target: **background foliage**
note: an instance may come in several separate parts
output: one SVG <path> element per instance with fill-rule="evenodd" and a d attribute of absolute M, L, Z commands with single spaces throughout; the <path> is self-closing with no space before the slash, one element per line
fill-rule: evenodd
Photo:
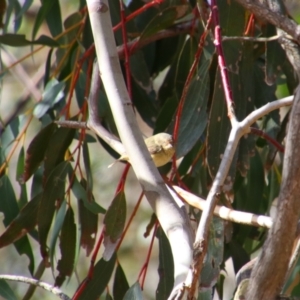
<path fill-rule="evenodd" d="M 146 284 L 155 276 L 158 283 L 156 293 L 146 294 L 148 298 L 166 299 L 173 286 L 173 264 L 171 251 L 166 237 L 145 205 L 138 207 L 139 189 L 132 193 L 118 185 L 121 168 L 106 169 L 109 159 L 103 149 L 116 158 L 117 154 L 99 138 L 84 129 L 65 128 L 57 125 L 54 120 L 86 121 L 88 114 L 87 98 L 89 94 L 92 65 L 95 58 L 92 35 L 87 11 L 84 0 L 72 4 L 56 0 L 38 2 L 9 0 L 6 4 L 1 0 L 0 7 L 3 25 L 0 37 L 2 64 L 0 171 L 0 211 L 4 213 L 0 248 L 13 244 L 19 255 L 26 255 L 30 275 L 40 278 L 48 267 L 54 276 L 48 282 L 66 288 L 71 296 L 87 275 L 89 262 L 81 259 L 82 254 L 90 257 L 105 223 L 107 236 L 114 242 L 119 240 L 134 209 L 143 211 L 137 217 L 151 235 L 158 250 L 158 262 L 150 259 L 149 264 L 158 269 L 158 274 L 146 277 Z M 205 30 L 193 1 L 152 1 L 147 9 L 141 0 L 125 1 L 125 14 L 132 17 L 126 24 L 126 34 L 129 42 L 137 38 L 143 46 L 136 45 L 131 50 L 129 65 L 124 64 L 124 55 L 120 54 L 123 71 L 130 70 L 132 99 L 142 129 L 146 135 L 164 131 L 173 133 L 178 105 L 183 104 L 175 155 L 181 159 L 177 165 L 177 175 L 172 181 L 205 198 L 220 163 L 228 137 L 230 126 L 212 35 L 208 33 L 203 49 L 199 42 Z M 292 67 L 278 41 L 262 42 L 240 40 L 224 40 L 223 45 L 237 117 L 239 121 L 256 108 L 283 96 L 292 94 L 297 84 Z M 250 134 L 241 140 L 221 197 L 221 203 L 238 210 L 267 215 L 278 193 L 281 180 L 282 154 L 263 138 Z M 201 286 L 210 292 L 215 285 L 219 298 L 223 297 L 225 271 L 225 262 L 231 257 L 235 273 L 243 266 L 262 245 L 266 235 L 266 229 L 230 223 L 214 217 L 210 232 L 209 250 L 201 277 Z M 138 248 L 133 241 L 140 234 L 134 225 L 128 229 L 118 252 L 107 262 L 100 256 L 97 257 L 93 278 L 79 299 L 95 299 L 100 295 L 109 299 L 129 299 L 140 295 L 148 257 L 145 252 L 142 259 L 146 264 L 137 266 L 142 272 L 133 274 L 129 262 L 125 268 L 118 256 L 134 256 Z M 275 26 L 257 21 L 251 25 L 250 14 L 234 1 L 219 1 L 218 6 L 222 35 L 228 37 L 243 37 L 249 25 L 248 36 L 270 37 L 276 34 Z M 271 112 L 254 126 L 281 144 L 284 140 L 289 109 Z M 118 135 L 104 89 L 100 89 L 99 112 L 103 126 L 114 134 Z M 120 5 L 119 1 L 111 0 L 110 6 L 116 41 L 119 46 L 123 46 Z M 293 274 L 286 287 L 290 294 L 299 296 L 299 278 Z M 0 284 L 0 294 L 9 299 L 19 298 L 3 280 Z M 187 91 L 183 90 L 196 56 L 199 60 Z M 196 223 L 201 215 L 197 209 L 188 207 L 191 220 Z M 17 276 L 26 271 L 17 266 L 13 269 Z M 69 277 L 77 277 L 76 283 L 68 287 Z M 160 169 L 166 175 L 170 169 L 170 165 Z M 146 249 L 151 251 L 152 243 L 148 243 Z M 103 189 L 108 184 L 111 192 Z M 158 40 L 158 32 L 164 32 Z M 134 185 L 132 178 L 128 185 Z M 132 282 L 132 275 L 138 282 Z"/>

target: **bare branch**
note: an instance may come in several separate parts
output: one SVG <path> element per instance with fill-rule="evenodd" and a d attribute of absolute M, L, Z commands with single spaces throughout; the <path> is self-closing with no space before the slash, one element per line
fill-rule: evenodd
<path fill-rule="evenodd" d="M 238 36 L 224 36 L 222 37 L 222 41 L 229 41 L 236 40 L 245 41 L 262 42 L 268 42 L 276 40 L 280 39 L 279 38 L 279 36 L 275 35 L 277 36 L 269 37 L 256 37 Z"/>
<path fill-rule="evenodd" d="M 273 222 L 271 217 L 261 215 L 257 215 L 250 213 L 239 211 L 233 210 L 223 206 L 216 205 L 214 211 L 214 215 L 226 220 L 241 224 L 249 225 L 259 227 L 271 228 Z M 173 186 L 174 190 L 190 205 L 201 210 L 204 210 L 207 204 L 207 201 L 189 192 L 188 192 L 177 186 Z"/>
<path fill-rule="evenodd" d="M 71 300 L 71 298 L 69 297 L 60 290 L 60 289 L 49 284 L 38 280 L 33 278 L 24 277 L 24 276 L 4 275 L 0 275 L 0 279 L 14 281 L 21 282 L 37 286 L 42 288 L 50 292 L 55 295 L 57 295 L 60 299 L 67 300 Z"/>
<path fill-rule="evenodd" d="M 278 109 L 282 107 L 291 105 L 293 101 L 294 96 L 289 96 L 284 98 L 270 102 L 256 110 L 250 113 L 244 120 L 240 122 L 242 127 L 246 127 L 250 126 L 256 122 L 258 120 L 272 111 Z"/>
<path fill-rule="evenodd" d="M 172 198 L 150 156 L 138 127 L 135 116 L 133 112 L 132 105 L 127 92 L 123 76 L 121 71 L 109 14 L 109 5 L 107 0 L 89 0 L 87 2 L 96 49 L 101 78 L 107 94 L 115 121 L 123 144 L 129 157 L 134 171 L 145 193 L 146 197 L 155 213 L 170 242 L 174 259 L 175 279 L 175 285 L 182 286 L 188 273 L 192 256 L 192 232 L 187 214 L 184 207 L 180 208 L 178 203 Z"/>
<path fill-rule="evenodd" d="M 243 135 L 250 132 L 250 126 L 259 119 L 270 112 L 283 106 L 290 105 L 292 102 L 293 97 L 288 97 L 283 99 L 274 101 L 265 105 L 249 114 L 244 120 L 240 122 L 236 121 L 231 123 L 233 127 L 232 127 L 222 160 L 211 188 L 207 197 L 207 203 L 203 211 L 197 231 L 196 236 L 196 240 L 194 247 L 198 255 L 194 255 L 193 270 L 197 270 L 198 274 L 195 273 L 190 277 L 195 279 L 201 272 L 203 260 L 207 250 L 207 245 L 209 228 L 219 196 L 222 190 L 222 186 L 226 178 L 233 158 L 240 139 Z M 255 299 L 265 299 L 263 298 L 252 298 Z M 187 283 L 189 286 L 191 283 Z"/>

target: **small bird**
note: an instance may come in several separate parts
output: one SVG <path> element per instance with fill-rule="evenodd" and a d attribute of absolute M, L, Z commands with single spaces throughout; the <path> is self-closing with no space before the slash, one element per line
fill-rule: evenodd
<path fill-rule="evenodd" d="M 145 139 L 145 143 L 152 158 L 156 167 L 160 167 L 168 163 L 171 159 L 175 152 L 175 148 L 173 139 L 172 135 L 171 135 L 167 133 L 159 133 L 155 135 Z M 108 166 L 109 168 L 113 165 L 118 161 L 125 161 L 130 162 L 128 155 L 125 152 L 119 159 L 112 164 Z"/>

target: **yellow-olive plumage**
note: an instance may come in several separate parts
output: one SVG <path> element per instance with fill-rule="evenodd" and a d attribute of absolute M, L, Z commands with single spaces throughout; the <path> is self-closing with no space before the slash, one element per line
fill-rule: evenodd
<path fill-rule="evenodd" d="M 172 135 L 165 133 L 160 133 L 145 139 L 145 143 L 152 158 L 156 166 L 159 167 L 164 165 L 170 161 L 175 152 L 175 149 Z M 120 161 L 126 161 L 130 162 L 128 155 L 125 153 L 117 160 Z"/>

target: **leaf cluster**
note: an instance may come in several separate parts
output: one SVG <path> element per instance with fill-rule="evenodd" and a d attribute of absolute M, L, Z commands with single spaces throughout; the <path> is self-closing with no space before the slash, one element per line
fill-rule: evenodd
<path fill-rule="evenodd" d="M 90 158 L 90 144 L 99 142 L 110 155 L 116 156 L 115 152 L 98 137 L 98 141 L 83 128 L 78 130 L 58 126 L 54 123 L 61 118 L 86 122 L 88 115 L 88 98 L 93 64 L 95 57 L 92 34 L 84 1 L 78 1 L 76 9 L 63 20 L 62 1 L 41 1 L 31 28 L 31 38 L 19 33 L 22 22 L 27 22 L 32 1 L 9 1 L 8 5 L 1 13 L 4 21 L 0 44 L 2 51 L 8 51 L 8 46 L 17 48 L 30 45 L 33 57 L 37 45 L 47 50 L 44 73 L 39 83 L 42 97 L 36 103 L 30 96 L 23 100 L 23 95 L 18 95 L 16 110 L 8 117 L 1 114 L 0 175 L 0 210 L 4 215 L 5 230 L 0 237 L 0 248 L 13 243 L 20 255 L 25 254 L 30 262 L 28 268 L 33 276 L 35 269 L 32 238 L 39 244 L 41 258 L 46 266 L 56 270 L 54 285 L 59 286 L 73 274 L 81 246 L 89 256 L 94 248 L 99 220 L 103 223 L 112 242 L 117 243 L 124 232 L 126 217 L 126 196 L 118 192 L 106 210 L 94 197 L 93 168 Z M 177 132 L 176 155 L 179 160 L 173 182 L 185 187 L 197 195 L 206 196 L 220 164 L 228 138 L 230 127 L 222 82 L 212 37 L 209 32 L 202 48 L 199 42 L 206 29 L 197 16 L 195 3 L 170 0 L 160 2 L 145 10 L 143 1 L 131 0 L 125 8 L 125 16 L 139 12 L 124 25 L 128 42 L 134 42 L 130 50 L 129 61 L 119 58 L 125 75 L 130 70 L 133 107 L 142 120 L 153 132 Z M 291 95 L 296 85 L 292 67 L 278 41 L 262 42 L 228 39 L 223 45 L 230 83 L 238 120 L 242 119 L 255 109 L 275 100 L 277 94 L 284 89 Z M 221 203 L 238 210 L 266 215 L 278 193 L 281 180 L 281 156 L 273 145 L 262 138 L 250 134 L 241 140 L 223 188 Z M 211 227 L 208 253 L 201 279 L 201 288 L 212 289 L 215 285 L 221 298 L 224 285 L 220 273 L 227 259 L 232 258 L 235 272 L 248 262 L 251 254 L 261 247 L 267 230 L 238 224 L 227 223 L 216 217 Z M 108 262 L 102 258 L 96 263 L 93 274 L 80 299 L 96 299 L 103 294 L 109 281 L 113 278 L 113 297 L 107 292 L 106 299 L 142 299 L 139 282 L 129 287 L 125 271 L 118 260 L 118 253 L 114 253 Z M 248 12 L 235 2 L 219 0 L 218 5 L 222 35 L 229 37 L 243 37 L 249 18 Z M 159 255 L 157 299 L 166 299 L 173 288 L 173 263 L 171 250 L 163 230 L 157 229 L 156 236 L 159 242 Z M 274 111 L 254 125 L 281 144 L 284 139 L 289 111 Z M 98 112 L 103 126 L 114 134 L 118 134 L 104 89 L 100 87 L 98 99 Z M 119 1 L 113 0 L 109 4 L 117 44 L 123 49 L 123 37 L 120 29 L 121 13 Z M 260 24 L 252 28 L 254 37 L 272 37 L 276 31 L 272 24 Z M 194 207 L 188 207 L 191 220 L 198 222 L 201 215 Z M 34 137 L 27 139 L 32 120 L 37 120 Z M 201 54 L 194 73 L 189 72 L 200 50 Z M 6 85 L 6 76 L 10 66 L 5 66 L 7 71 L 2 73 L 2 84 Z M 50 34 L 35 38 L 46 26 Z M 169 165 L 159 170 L 165 175 L 171 169 Z M 58 246 L 60 250 L 60 259 L 56 262 L 55 253 Z M 15 171 L 12 162 L 13 158 L 18 163 Z M 12 19 L 14 25 L 11 33 Z"/>

